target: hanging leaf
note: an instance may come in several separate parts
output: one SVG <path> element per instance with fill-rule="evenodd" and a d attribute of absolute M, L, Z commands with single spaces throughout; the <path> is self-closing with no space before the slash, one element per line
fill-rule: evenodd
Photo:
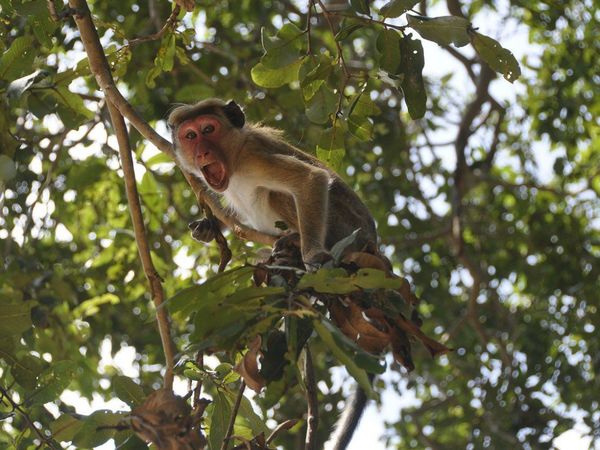
<path fill-rule="evenodd" d="M 475 31 L 470 31 L 470 35 L 472 44 L 482 60 L 486 62 L 493 70 L 502 74 L 506 80 L 512 83 L 521 76 L 521 72 L 520 67 L 514 55 L 509 50 L 504 48 L 495 40 L 487 36 L 481 34 Z"/>
<path fill-rule="evenodd" d="M 141 386 L 128 377 L 119 375 L 114 378 L 112 382 L 112 386 L 116 396 L 131 407 L 137 406 L 143 402 L 145 395 Z"/>
<path fill-rule="evenodd" d="M 350 0 L 351 7 L 356 11 L 361 14 L 370 15 L 370 10 L 369 1 L 367 0 Z"/>
<path fill-rule="evenodd" d="M 440 45 L 446 46 L 453 44 L 457 47 L 461 47 L 467 45 L 470 41 L 468 33 L 470 26 L 470 22 L 464 18 L 456 16 L 445 16 L 432 18 L 421 16 L 411 15 L 407 15 L 408 25 L 419 33 L 422 38 L 438 43 Z"/>
<path fill-rule="evenodd" d="M 261 28 L 261 35 L 262 45 L 265 52 L 261 59 L 261 63 L 266 67 L 270 69 L 279 69 L 287 66 L 295 62 L 299 57 L 299 53 L 302 47 L 302 41 L 300 38 L 305 32 L 292 23 L 286 23 L 273 37 L 269 36 L 265 28 Z"/>
<path fill-rule="evenodd" d="M 286 66 L 275 69 L 269 68 L 260 62 L 251 69 L 251 76 L 253 81 L 259 86 L 266 88 L 277 88 L 298 80 L 298 71 L 302 63 L 302 59 L 298 59 Z"/>
<path fill-rule="evenodd" d="M 400 63 L 400 36 L 398 32 L 390 29 L 383 29 L 379 34 L 376 41 L 376 46 L 379 53 L 379 63 L 381 68 L 387 72 L 392 74 L 396 74 Z"/>
<path fill-rule="evenodd" d="M 306 116 L 313 122 L 319 124 L 325 124 L 330 120 L 330 116 L 335 113 L 338 99 L 332 89 L 325 85 L 322 85 L 306 105 Z"/>
<path fill-rule="evenodd" d="M 32 324 L 30 315 L 31 305 L 30 303 L 18 303 L 16 304 L 0 304 L 0 337 L 19 335 L 30 328 Z"/>
<path fill-rule="evenodd" d="M 426 109 L 426 102 L 427 98 L 422 75 L 422 70 L 424 66 L 424 55 L 421 41 L 415 40 L 409 35 L 401 40 L 401 69 L 404 74 L 401 86 L 404 94 L 409 113 L 412 119 L 418 119 L 424 116 Z"/>
<path fill-rule="evenodd" d="M 398 17 L 414 7 L 421 0 L 392 0 L 383 6 L 380 11 L 382 16 L 389 18 L 394 18 Z"/>

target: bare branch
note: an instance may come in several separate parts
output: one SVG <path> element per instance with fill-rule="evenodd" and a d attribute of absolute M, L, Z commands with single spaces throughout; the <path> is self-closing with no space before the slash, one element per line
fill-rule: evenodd
<path fill-rule="evenodd" d="M 164 387 L 172 390 L 175 347 L 170 336 L 170 327 L 167 309 L 160 307 L 164 302 L 164 293 L 160 278 L 152 262 L 136 184 L 128 133 L 125 122 L 118 108 L 112 103 L 113 98 L 122 101 L 121 106 L 125 106 L 124 110 L 134 111 L 117 90 L 111 74 L 86 2 L 82 0 L 70 0 L 70 6 L 84 13 L 75 18 L 82 37 L 92 70 L 104 91 L 119 95 L 109 95 L 108 108 L 115 133 L 117 138 L 124 176 L 128 201 L 137 245 L 143 268 L 149 283 L 152 297 L 156 310 L 158 326 L 166 361 L 166 371 L 164 379 Z M 134 112 L 138 120 L 155 135 L 165 142 L 171 151 L 170 144 L 159 136 Z"/>
<path fill-rule="evenodd" d="M 308 345 L 305 346 L 305 363 L 304 367 L 306 387 L 307 409 L 307 428 L 305 440 L 305 450 L 317 450 L 317 446 L 316 435 L 318 427 L 319 416 L 318 415 L 318 406 L 317 389 L 315 376 L 311 353 Z"/>

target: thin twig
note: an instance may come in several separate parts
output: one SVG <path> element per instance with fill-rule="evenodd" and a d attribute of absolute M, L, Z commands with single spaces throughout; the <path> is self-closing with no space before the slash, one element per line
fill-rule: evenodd
<path fill-rule="evenodd" d="M 142 43 L 146 42 L 160 39 L 169 29 L 173 29 L 180 11 L 181 10 L 179 5 L 176 5 L 171 14 L 161 29 L 155 33 L 149 35 L 136 38 L 129 41 L 129 47 L 133 47 Z"/>
<path fill-rule="evenodd" d="M 200 399 L 202 388 L 202 379 L 200 378 L 196 383 L 193 394 L 193 400 L 192 404 L 195 410 L 199 406 Z M 195 360 L 198 367 L 202 372 L 204 369 L 204 353 L 201 351 L 197 352 Z"/>
<path fill-rule="evenodd" d="M 305 348 L 305 363 L 304 367 L 306 388 L 307 408 L 307 427 L 305 439 L 305 450 L 317 450 L 317 432 L 319 419 L 318 412 L 318 408 L 317 387 L 311 353 L 308 344 Z"/>
<path fill-rule="evenodd" d="M 311 29 L 312 10 L 314 7 L 314 0 L 309 0 L 308 3 L 306 31 L 307 37 L 307 55 L 312 55 Z"/>
<path fill-rule="evenodd" d="M 334 40 L 337 50 L 338 56 L 338 60 L 341 66 L 346 77 L 350 77 L 350 73 L 343 56 L 343 49 L 340 44 L 335 38 L 336 33 L 335 28 L 331 20 L 330 15 L 334 14 L 329 11 L 325 6 L 321 0 L 316 0 L 321 8 L 326 21 L 333 36 Z"/>
<path fill-rule="evenodd" d="M 26 412 L 22 409 L 20 405 L 13 400 L 7 391 L 3 386 L 0 386 L 0 395 L 2 399 L 6 399 L 10 405 L 13 410 L 18 412 L 22 416 L 34 433 L 38 436 L 41 441 L 49 447 L 53 449 L 60 449 L 53 440 L 44 435 L 43 431 L 37 428 L 32 420 Z"/>
<path fill-rule="evenodd" d="M 240 386 L 237 396 L 230 418 L 227 431 L 225 436 L 222 442 L 221 450 L 227 450 L 228 444 L 230 439 L 232 435 L 235 422 L 243 396 L 244 391 L 246 386 L 245 382 L 242 379 Z"/>

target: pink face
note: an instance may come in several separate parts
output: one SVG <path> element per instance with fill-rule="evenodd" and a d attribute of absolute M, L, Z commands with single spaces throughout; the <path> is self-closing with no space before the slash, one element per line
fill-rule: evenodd
<path fill-rule="evenodd" d="M 186 164 L 199 170 L 210 187 L 214 190 L 220 192 L 224 191 L 228 187 L 229 176 L 222 147 L 220 143 L 223 136 L 223 128 L 219 119 L 211 115 L 201 115 L 180 123 L 177 133 L 177 137 L 181 148 L 182 157 Z"/>

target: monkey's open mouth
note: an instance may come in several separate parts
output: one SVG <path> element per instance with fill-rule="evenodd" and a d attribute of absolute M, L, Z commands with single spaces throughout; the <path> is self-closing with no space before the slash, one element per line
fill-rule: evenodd
<path fill-rule="evenodd" d="M 220 162 L 217 161 L 204 166 L 201 169 L 205 179 L 211 188 L 218 191 L 222 191 L 227 188 L 228 180 L 227 174 L 224 165 Z"/>

